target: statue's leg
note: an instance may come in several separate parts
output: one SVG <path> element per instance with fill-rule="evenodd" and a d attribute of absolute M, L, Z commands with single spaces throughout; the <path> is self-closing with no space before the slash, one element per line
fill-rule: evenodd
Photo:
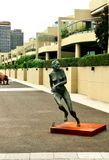
<path fill-rule="evenodd" d="M 73 110 L 72 103 L 70 96 L 67 90 L 65 88 L 64 96 L 65 97 L 63 97 L 65 101 L 69 111 L 72 117 L 73 116 L 74 117 L 77 123 L 77 126 L 80 126 L 80 121 L 76 114 L 77 113 Z"/>
<path fill-rule="evenodd" d="M 64 112 L 64 122 L 68 121 L 68 113 L 66 109 L 62 106 L 59 106 L 59 109 Z"/>
<path fill-rule="evenodd" d="M 9 79 L 7 79 L 6 82 L 7 86 L 9 83 L 8 84 L 9 80 Z"/>
<path fill-rule="evenodd" d="M 64 121 L 68 121 L 68 112 L 67 111 L 61 103 L 62 96 L 58 93 L 54 93 L 54 98 L 59 107 L 60 110 L 64 112 Z"/>
<path fill-rule="evenodd" d="M 80 127 L 80 121 L 76 114 L 76 112 L 72 110 L 71 112 L 70 110 L 70 113 L 75 119 L 77 123 L 77 126 Z"/>
<path fill-rule="evenodd" d="M 5 80 L 3 80 L 3 85 L 5 85 Z"/>

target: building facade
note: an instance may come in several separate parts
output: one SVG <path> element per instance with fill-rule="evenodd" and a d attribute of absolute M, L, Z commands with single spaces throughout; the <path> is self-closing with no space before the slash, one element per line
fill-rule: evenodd
<path fill-rule="evenodd" d="M 11 50 L 16 48 L 16 46 L 22 46 L 23 44 L 23 36 L 24 38 L 23 32 L 19 29 L 11 30 L 11 23 L 8 21 L 1 21 L 0 24 L 0 52 L 7 53 L 5 52 L 10 52 Z"/>
<path fill-rule="evenodd" d="M 24 38 L 23 32 L 19 29 L 14 29 L 16 30 L 12 30 L 11 33 L 11 49 L 15 49 L 17 45 L 18 46 L 22 46 L 23 44 L 23 36 Z"/>
<path fill-rule="evenodd" d="M 11 32 L 11 23 L 7 21 L 4 21 L 0 22 L 0 52 L 9 52 L 11 49 L 11 38 L 10 40 Z"/>
<path fill-rule="evenodd" d="M 102 49 L 98 46 L 96 39 L 95 31 L 96 21 L 100 14 L 107 5 L 108 8 L 108 0 L 91 0 L 89 5 L 89 9 L 75 9 L 74 14 L 69 16 L 63 17 L 58 17 L 58 19 L 55 26 L 49 27 L 47 27 L 47 30 L 39 33 L 36 33 L 36 39 L 27 43 L 22 46 L 18 46 L 14 51 L 11 51 L 11 60 L 14 61 L 18 58 L 23 54 L 29 54 L 29 50 L 30 51 L 34 49 L 36 54 L 36 58 L 39 59 L 44 59 L 48 60 L 49 59 L 59 58 L 76 57 L 81 57 L 88 54 L 101 54 L 103 53 Z M 63 29 L 67 31 L 68 35 L 66 37 L 62 37 L 62 31 Z M 6 58 L 7 59 L 6 54 L 4 56 L 1 52 L 1 57 L 3 56 L 4 57 L 4 61 L 1 60 L 1 63 L 4 63 Z M 8 61 L 6 60 L 6 64 L 7 63 L 7 61 L 9 64 L 10 60 L 8 57 Z M 107 47 L 108 49 L 107 53 L 108 51 L 109 53 L 109 43 Z M 16 58 L 15 60 L 15 56 L 16 54 Z"/>

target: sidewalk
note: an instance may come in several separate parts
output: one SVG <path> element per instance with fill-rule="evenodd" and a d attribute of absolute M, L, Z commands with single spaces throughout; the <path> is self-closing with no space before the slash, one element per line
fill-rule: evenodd
<path fill-rule="evenodd" d="M 41 152 L 37 153 L 14 153 L 4 154 L 0 154 L 0 160 L 109 160 L 109 153 L 101 152 L 103 153 L 97 152 L 89 152 L 91 153 L 83 152 L 72 152 L 74 153 L 70 152 L 63 152 L 65 153 L 59 152 L 52 153 L 50 152 L 51 153 L 47 152 L 43 153 L 44 152 L 40 153 Z"/>

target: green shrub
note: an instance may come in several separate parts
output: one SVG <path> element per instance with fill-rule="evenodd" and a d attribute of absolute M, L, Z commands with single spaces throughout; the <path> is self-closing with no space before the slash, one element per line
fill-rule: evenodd
<path fill-rule="evenodd" d="M 5 69 L 5 66 L 1 64 L 0 65 L 0 69 Z"/>
<path fill-rule="evenodd" d="M 109 65 L 109 54 L 99 54 L 97 55 L 91 55 L 85 56 L 80 58 L 78 62 L 78 66 L 105 66 Z"/>
<path fill-rule="evenodd" d="M 64 38 L 68 37 L 69 35 L 69 31 L 67 27 L 63 27 L 65 28 L 61 29 L 61 37 Z"/>
<path fill-rule="evenodd" d="M 109 66 L 109 54 L 99 54 L 97 55 L 85 55 L 84 57 L 76 58 L 72 57 L 74 58 L 66 58 L 58 59 L 60 63 L 61 67 L 79 66 Z M 51 68 L 51 64 L 53 60 L 54 59 L 50 60 L 47 60 L 35 59 L 35 56 L 33 55 L 29 56 L 23 56 L 18 60 L 17 60 L 15 64 L 10 64 L 0 65 L 0 69 L 15 68 L 15 69 L 20 68 Z"/>
<path fill-rule="evenodd" d="M 22 68 L 43 68 L 44 66 L 44 60 L 38 59 L 34 59 L 32 60 L 28 60 L 28 61 L 23 63 L 23 66 L 21 63 L 20 66 Z"/>
<path fill-rule="evenodd" d="M 45 60 L 44 63 L 44 68 L 51 68 L 51 66 L 52 60 Z"/>
<path fill-rule="evenodd" d="M 63 67 L 76 66 L 78 66 L 78 59 L 80 58 L 61 58 L 63 59 L 58 59 L 59 63 L 60 61 L 60 66 Z M 48 60 L 44 61 L 44 67 L 47 68 L 51 68 L 51 64 L 53 60 L 52 58 L 52 60 Z"/>
<path fill-rule="evenodd" d="M 63 67 L 78 66 L 78 62 L 79 58 L 73 58 L 75 57 L 71 58 L 67 58 L 59 59 L 60 65 Z"/>
<path fill-rule="evenodd" d="M 39 68 L 43 68 L 44 66 L 44 60 L 38 59 L 36 59 L 34 63 L 35 63 L 35 66 L 33 67 Z"/>
<path fill-rule="evenodd" d="M 18 65 L 23 63 L 26 62 L 31 61 L 29 60 L 34 60 L 35 58 L 35 54 L 31 55 L 23 55 L 18 59 L 16 60 L 16 64 L 18 64 Z"/>

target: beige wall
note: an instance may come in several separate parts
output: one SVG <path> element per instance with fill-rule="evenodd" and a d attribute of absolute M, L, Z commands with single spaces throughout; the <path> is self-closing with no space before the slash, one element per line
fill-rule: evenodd
<path fill-rule="evenodd" d="M 90 3 L 89 7 L 90 5 L 90 10 L 93 11 L 96 9 L 97 9 L 101 7 L 107 3 L 108 3 L 108 0 L 91 0 Z"/>
<path fill-rule="evenodd" d="M 66 86 L 69 92 L 72 93 L 77 93 L 77 81 L 78 83 L 77 78 L 77 67 L 70 67 L 68 68 L 64 68 L 65 73 L 67 77 L 67 82 Z M 68 69 L 68 70 L 67 71 L 67 69 Z"/>
<path fill-rule="evenodd" d="M 90 10 L 87 10 L 75 9 L 75 16 L 74 16 L 76 20 L 90 19 L 91 17 L 91 15 Z"/>
<path fill-rule="evenodd" d="M 66 86 L 69 92 L 72 93 L 79 93 L 87 96 L 93 99 L 102 101 L 107 102 L 109 103 L 109 66 L 105 67 L 101 66 L 102 67 L 95 67 L 95 70 L 91 70 L 91 67 L 75 67 L 63 68 L 67 77 L 67 82 Z M 31 83 L 34 84 L 39 85 L 43 85 L 49 88 L 50 88 L 49 81 L 49 74 L 51 73 L 52 69 L 49 69 L 41 68 L 37 70 L 34 68 L 32 69 L 25 70 L 19 69 L 17 71 L 17 76 L 16 76 L 18 80 L 25 80 L 24 76 L 24 72 L 27 71 L 27 76 L 26 80 Z M 16 70 L 12 70 L 14 69 L 10 70 L 0 70 L 0 72 L 5 73 L 9 76 L 13 78 L 15 77 Z"/>
<path fill-rule="evenodd" d="M 47 29 L 47 33 L 50 35 L 52 35 L 56 36 L 57 34 L 57 27 L 48 27 Z"/>
<path fill-rule="evenodd" d="M 29 68 L 27 72 L 28 72 L 27 76 L 27 80 L 28 82 L 33 84 L 37 84 L 38 78 L 38 72 L 34 67 L 33 69 Z M 34 78 L 33 79 L 33 77 L 34 77 Z"/>
<path fill-rule="evenodd" d="M 78 93 L 86 95 L 91 98 L 98 100 L 105 101 L 105 102 L 109 102 L 109 73 L 108 75 L 109 71 L 109 67 L 95 67 L 95 70 L 93 71 L 92 72 L 91 67 L 79 67 L 78 70 Z"/>
<path fill-rule="evenodd" d="M 6 74 L 6 71 L 2 69 L 1 68 L 0 73 Z"/>
<path fill-rule="evenodd" d="M 48 69 L 44 68 L 43 71 L 43 85 L 44 85 L 50 88 L 49 79 L 49 74 L 51 73 L 52 69 Z"/>
<path fill-rule="evenodd" d="M 22 81 L 23 79 L 24 81 L 24 70 L 22 69 L 18 69 L 17 72 L 17 79 Z"/>
<path fill-rule="evenodd" d="M 11 77 L 14 78 L 15 78 L 15 71 L 17 70 L 11 69 Z"/>
<path fill-rule="evenodd" d="M 36 68 L 29 68 L 27 71 L 27 81 L 30 83 L 38 85 L 42 85 L 43 83 L 43 74 L 42 71 L 43 73 L 43 69 L 40 68 L 36 70 Z"/>

